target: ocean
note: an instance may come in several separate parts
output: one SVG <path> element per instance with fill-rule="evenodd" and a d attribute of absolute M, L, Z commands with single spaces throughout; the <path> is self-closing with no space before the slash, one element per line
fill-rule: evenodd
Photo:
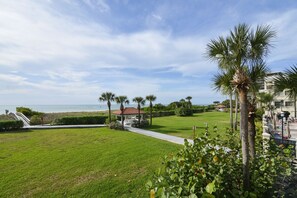
<path fill-rule="evenodd" d="M 9 110 L 9 112 L 16 112 L 16 107 L 21 107 L 19 106 L 27 107 L 33 110 L 33 111 L 37 111 L 46 113 L 63 112 L 82 112 L 99 111 L 103 111 L 108 110 L 107 104 L 86 104 L 82 105 L 0 105 L 0 114 L 5 114 L 5 110 Z M 112 104 L 111 107 L 112 110 L 116 110 L 119 109 L 120 106 L 117 104 Z M 136 107 L 136 105 L 132 105 L 125 105 L 125 107 Z"/>

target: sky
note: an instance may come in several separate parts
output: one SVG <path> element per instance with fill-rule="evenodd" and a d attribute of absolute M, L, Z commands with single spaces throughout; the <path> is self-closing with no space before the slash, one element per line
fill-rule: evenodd
<path fill-rule="evenodd" d="M 244 0 L 94 0 L 0 0 L 0 104 L 5 105 L 64 104 L 97 104 L 99 96 L 104 92 L 109 91 L 119 95 L 126 95 L 131 100 L 138 95 L 144 97 L 151 94 L 157 96 L 156 103 L 166 104 L 192 95 L 192 104 L 210 104 L 214 101 L 227 99 L 227 97 L 213 89 L 212 79 L 218 70 L 217 64 L 207 59 L 206 54 L 206 45 L 213 39 L 226 35 L 239 23 L 246 23 L 253 28 L 259 25 L 270 25 L 277 35 L 273 42 L 273 47 L 269 56 L 265 59 L 269 68 L 273 72 L 283 71 L 297 62 L 297 0 L 260 0 L 254 1 Z"/>

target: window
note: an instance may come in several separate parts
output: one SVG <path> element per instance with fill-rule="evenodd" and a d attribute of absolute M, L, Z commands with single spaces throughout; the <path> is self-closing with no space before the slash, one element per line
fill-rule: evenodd
<path fill-rule="evenodd" d="M 283 104 L 282 101 L 275 101 L 275 106 L 276 108 L 280 108 L 282 105 Z"/>
<path fill-rule="evenodd" d="M 294 102 L 292 101 L 286 101 L 285 104 L 285 106 L 293 106 L 294 104 Z"/>
<path fill-rule="evenodd" d="M 285 95 L 288 96 L 290 93 L 290 91 L 285 91 Z"/>

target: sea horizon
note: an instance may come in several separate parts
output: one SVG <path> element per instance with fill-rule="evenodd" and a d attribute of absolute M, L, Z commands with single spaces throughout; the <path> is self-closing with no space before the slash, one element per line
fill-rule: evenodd
<path fill-rule="evenodd" d="M 0 114 L 5 114 L 6 110 L 10 112 L 16 112 L 16 107 L 26 107 L 31 109 L 35 111 L 46 113 L 50 113 L 67 112 L 85 112 L 100 111 L 104 111 L 108 110 L 108 108 L 106 104 L 71 104 L 67 105 L 63 104 L 48 104 L 46 105 L 0 105 Z M 111 107 L 112 110 L 116 110 L 120 108 L 120 104 L 112 104 Z M 131 104 L 129 105 L 125 105 L 125 107 L 136 107 L 136 105 L 135 104 Z"/>

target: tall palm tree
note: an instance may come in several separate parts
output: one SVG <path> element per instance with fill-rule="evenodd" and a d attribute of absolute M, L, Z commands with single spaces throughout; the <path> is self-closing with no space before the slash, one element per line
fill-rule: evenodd
<path fill-rule="evenodd" d="M 190 110 L 192 108 L 192 104 L 191 101 L 192 97 L 191 96 L 187 96 L 185 99 L 187 100 Z"/>
<path fill-rule="evenodd" d="M 231 81 L 234 75 L 235 70 L 229 69 L 231 70 L 226 71 L 222 71 L 216 75 L 214 76 L 213 80 L 214 84 L 214 88 L 216 91 L 220 91 L 224 94 L 225 94 L 229 95 L 230 111 L 230 127 L 233 132 L 233 106 L 232 102 L 233 92 L 233 87 L 231 83 Z"/>
<path fill-rule="evenodd" d="M 249 112 L 248 117 L 248 121 L 249 141 L 249 148 L 251 159 L 255 159 L 255 142 L 256 132 L 255 117 L 257 106 L 256 107 L 257 101 L 257 94 L 259 91 L 260 87 L 259 83 L 251 83 L 249 86 L 249 93 L 248 110 Z M 258 82 L 264 78 L 268 72 L 269 70 L 266 65 L 262 60 L 261 60 L 253 62 L 248 68 L 247 72 L 251 82 Z"/>
<path fill-rule="evenodd" d="M 280 74 L 276 77 L 275 82 L 276 91 L 282 91 L 288 88 L 289 98 L 293 99 L 294 103 L 294 116 L 296 119 L 296 108 L 297 90 L 297 65 L 293 65 L 290 69 L 286 69 L 286 71 L 282 74 Z"/>
<path fill-rule="evenodd" d="M 236 130 L 237 132 L 237 127 L 238 123 L 237 125 L 238 121 L 238 107 L 239 109 L 238 105 L 239 107 L 238 102 L 238 95 L 236 91 L 234 95 L 235 95 L 235 119 L 233 127 L 235 131 Z"/>
<path fill-rule="evenodd" d="M 142 107 L 145 103 L 145 99 L 141 97 L 136 97 L 133 99 L 134 100 L 132 101 L 137 103 L 138 115 L 138 125 L 140 128 L 140 113 L 141 105 Z"/>
<path fill-rule="evenodd" d="M 103 92 L 99 98 L 99 101 L 107 101 L 108 110 L 109 116 L 109 124 L 111 121 L 111 102 L 114 101 L 115 97 L 115 96 L 116 95 L 111 92 L 104 92 L 104 94 Z"/>
<path fill-rule="evenodd" d="M 129 99 L 128 101 L 127 96 L 117 96 L 119 97 L 115 97 L 115 100 L 117 104 L 120 104 L 121 116 L 122 129 L 123 127 L 124 129 L 124 118 L 123 114 L 124 108 L 124 104 L 129 104 Z"/>
<path fill-rule="evenodd" d="M 147 97 L 146 95 L 146 100 L 147 100 L 151 103 L 149 104 L 150 112 L 150 124 L 152 127 L 152 110 L 153 106 L 152 101 L 153 103 L 156 99 L 156 96 L 152 95 L 148 95 Z"/>
<path fill-rule="evenodd" d="M 212 40 L 207 46 L 207 55 L 210 59 L 218 62 L 220 68 L 227 71 L 231 69 L 235 69 L 235 73 L 231 82 L 238 92 L 241 110 L 240 118 L 240 128 L 242 148 L 243 166 L 243 186 L 246 191 L 250 188 L 249 167 L 248 121 L 248 102 L 247 95 L 252 81 L 251 81 L 247 71 L 247 66 L 256 61 L 262 60 L 268 54 L 271 40 L 276 34 L 271 30 L 270 26 L 258 26 L 255 31 L 250 29 L 248 25 L 244 24 L 240 24 L 235 27 L 233 31 L 230 31 L 230 35 L 226 37 L 220 37 L 216 40 Z"/>

